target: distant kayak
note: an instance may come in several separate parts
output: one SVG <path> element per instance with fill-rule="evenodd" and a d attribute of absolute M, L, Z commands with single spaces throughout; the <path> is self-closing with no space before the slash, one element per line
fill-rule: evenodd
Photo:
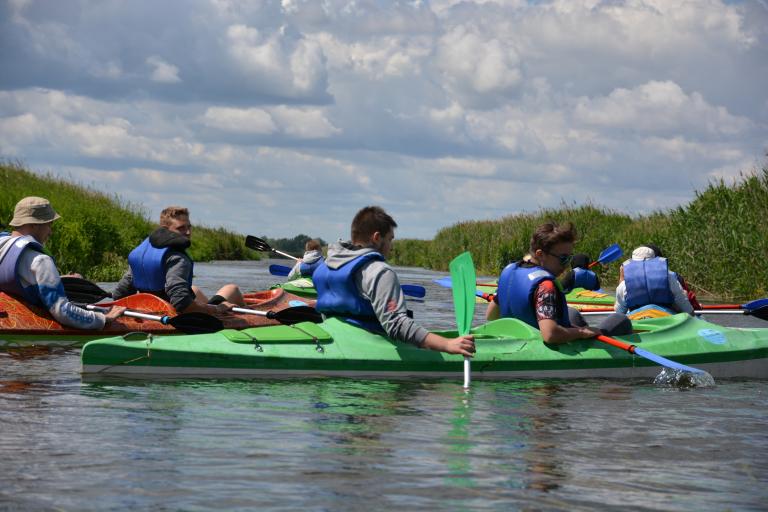
<path fill-rule="evenodd" d="M 82 351 L 82 370 L 85 375 L 178 376 L 206 377 L 211 376 L 249 377 L 256 376 L 431 377 L 449 377 L 461 382 L 463 357 L 425 350 L 356 327 L 337 319 L 329 319 L 324 322 L 251 328 L 240 331 L 227 329 L 213 334 L 186 336 L 156 336 L 150 339 L 128 341 L 119 336 L 88 342 Z M 513 378 L 622 378 L 653 377 L 661 368 L 648 360 L 594 340 L 582 340 L 551 348 L 544 344 L 539 331 L 516 319 L 506 318 L 487 323 L 472 330 L 476 338 L 477 352 L 472 361 L 472 378 L 508 379 Z M 635 334 L 617 338 L 680 363 L 699 367 L 718 377 L 768 378 L 768 329 L 737 329 L 720 326 L 683 314 L 668 317 L 634 322 Z M 442 336 L 455 337 L 456 331 L 441 331 Z"/>
<path fill-rule="evenodd" d="M 0 348 L 37 344 L 71 346 L 79 346 L 87 341 L 107 336 L 138 332 L 157 334 L 179 334 L 175 328 L 157 321 L 121 316 L 104 329 L 96 331 L 75 329 L 61 325 L 43 308 L 29 305 L 10 295 L 0 292 Z M 244 297 L 248 308 L 278 311 L 296 304 L 296 300 L 312 305 L 311 300 L 293 295 L 281 289 L 247 293 Z M 159 316 L 173 316 L 177 313 L 171 304 L 152 294 L 138 293 L 113 302 L 134 311 Z M 272 325 L 278 322 L 262 316 L 229 314 L 219 316 L 226 327 L 239 329 L 261 325 Z"/>

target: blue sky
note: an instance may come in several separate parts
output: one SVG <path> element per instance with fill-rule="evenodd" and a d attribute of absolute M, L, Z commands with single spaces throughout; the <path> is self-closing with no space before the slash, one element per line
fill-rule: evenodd
<path fill-rule="evenodd" d="M 567 203 L 591 202 L 634 215 L 687 203 L 714 178 L 731 179 L 764 163 L 768 143 L 768 4 L 762 0 L 740 2 L 651 0 L 467 1 L 284 0 L 280 1 L 194 0 L 143 1 L 3 0 L 0 7 L 0 158 L 20 160 L 33 169 L 71 178 L 144 206 L 154 218 L 165 205 L 190 206 L 193 222 L 278 238 L 303 233 L 331 240 L 348 235 L 349 223 L 357 208 L 379 203 L 399 221 L 398 237 L 431 238 L 439 228 L 464 220 L 492 218 Z"/>

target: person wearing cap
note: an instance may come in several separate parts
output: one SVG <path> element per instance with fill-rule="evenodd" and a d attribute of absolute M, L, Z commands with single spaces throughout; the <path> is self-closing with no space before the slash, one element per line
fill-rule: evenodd
<path fill-rule="evenodd" d="M 573 255 L 571 262 L 571 269 L 566 271 L 560 279 L 564 292 L 568 293 L 577 288 L 582 288 L 586 290 L 600 290 L 600 284 L 599 278 L 595 272 L 589 269 L 590 257 L 586 254 L 578 253 Z"/>
<path fill-rule="evenodd" d="M 565 295 L 556 277 L 567 268 L 572 258 L 576 234 L 575 227 L 570 223 L 559 225 L 551 221 L 537 227 L 532 236 L 530 244 L 530 259 L 509 264 L 501 273 L 497 294 L 489 304 L 486 314 L 487 320 L 493 320 L 503 317 L 514 317 L 541 331 L 541 336 L 546 344 L 557 345 L 580 339 L 591 338 L 603 332 L 618 334 L 621 329 L 627 329 L 628 319 L 624 316 L 606 319 L 610 326 L 601 324 L 601 329 L 589 327 L 578 312 L 568 307 Z"/>
<path fill-rule="evenodd" d="M 311 278 L 314 272 L 323 260 L 322 248 L 319 240 L 311 239 L 305 243 L 305 252 L 303 256 L 294 266 L 287 277 L 288 281 L 301 278 Z"/>
<path fill-rule="evenodd" d="M 178 312 L 200 312 L 210 314 L 225 313 L 235 306 L 244 306 L 245 302 L 240 289 L 234 284 L 226 284 L 209 300 L 199 287 L 193 285 L 193 261 L 186 251 L 191 245 L 192 228 L 187 207 L 169 206 L 160 213 L 159 227 L 140 243 L 128 256 L 129 268 L 118 283 L 112 295 L 117 299 L 140 292 L 150 293 L 169 301 Z"/>
<path fill-rule="evenodd" d="M 680 312 L 692 314 L 694 310 L 685 292 L 682 288 L 675 273 L 669 270 L 666 258 L 659 257 L 652 248 L 645 246 L 639 246 L 632 253 L 631 259 L 625 261 L 622 265 L 620 271 L 620 282 L 616 290 L 616 298 L 614 310 L 620 313 L 626 313 L 644 306 L 652 304 Z"/>
<path fill-rule="evenodd" d="M 81 329 L 100 329 L 124 313 L 125 307 L 113 306 L 107 314 L 86 310 L 70 302 L 67 297 L 58 271 L 52 258 L 44 253 L 43 246 L 51 235 L 53 222 L 60 218 L 47 199 L 32 196 L 24 198 L 16 204 L 13 218 L 9 224 L 12 228 L 12 232 L 0 234 L 0 291 L 16 296 L 29 304 L 44 307 L 60 324 Z"/>

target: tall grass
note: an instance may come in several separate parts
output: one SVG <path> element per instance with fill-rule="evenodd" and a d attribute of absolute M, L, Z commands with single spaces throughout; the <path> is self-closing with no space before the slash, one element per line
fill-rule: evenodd
<path fill-rule="evenodd" d="M 13 209 L 18 200 L 26 196 L 41 196 L 49 199 L 62 219 L 55 222 L 53 233 L 46 247 L 63 273 L 77 272 L 92 280 L 101 281 L 117 280 L 127 268 L 127 254 L 154 229 L 155 224 L 148 219 L 146 210 L 139 206 L 122 200 L 116 195 L 109 195 L 73 182 L 48 175 L 39 175 L 31 172 L 18 163 L 0 163 L 0 222 L 7 224 L 13 216 Z M 257 254 L 245 248 L 243 236 L 223 230 L 196 226 L 189 254 L 197 261 L 217 259 L 259 259 Z"/>
<path fill-rule="evenodd" d="M 733 299 L 763 297 L 768 291 L 768 266 L 765 261 L 768 249 L 768 166 L 748 173 L 730 185 L 722 180 L 714 181 L 702 192 L 698 192 L 690 204 L 670 210 L 634 217 L 591 205 L 582 206 L 566 205 L 533 213 L 511 216 L 496 220 L 463 222 L 440 230 L 433 240 L 397 240 L 390 259 L 395 264 L 421 266 L 445 271 L 451 259 L 464 250 L 471 250 L 478 272 L 497 275 L 508 262 L 520 259 L 528 249 L 530 237 L 536 226 L 549 220 L 574 222 L 579 233 L 576 251 L 588 253 L 594 260 L 604 248 L 618 242 L 626 254 L 643 243 L 652 243 L 661 247 L 672 268 L 684 276 L 700 294 Z M 617 285 L 618 263 L 597 268 L 602 282 L 609 287 Z"/>

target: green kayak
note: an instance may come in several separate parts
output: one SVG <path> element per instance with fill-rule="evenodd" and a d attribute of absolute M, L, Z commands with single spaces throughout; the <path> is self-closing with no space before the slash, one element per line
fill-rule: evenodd
<path fill-rule="evenodd" d="M 299 278 L 276 285 L 272 288 L 280 288 L 292 294 L 311 299 L 317 299 L 317 292 L 312 282 L 311 278 Z"/>
<path fill-rule="evenodd" d="M 424 350 L 357 328 L 337 319 L 330 319 L 320 324 L 305 323 L 221 331 L 213 334 L 172 336 L 146 335 L 105 338 L 87 343 L 82 352 L 82 370 L 85 375 L 185 376 L 203 377 L 306 376 L 400 377 L 441 377 L 462 378 L 463 357 Z M 505 318 L 475 328 L 477 352 L 472 362 L 472 378 L 631 378 L 656 376 L 661 368 L 649 361 L 595 340 L 573 342 L 554 349 L 543 344 L 538 331 L 515 319 Z M 768 329 L 740 329 L 724 327 L 685 315 L 679 315 L 633 322 L 637 333 L 619 338 L 677 362 L 706 370 L 715 377 L 768 378 Z M 455 337 L 457 332 L 440 332 L 446 336 Z"/>

